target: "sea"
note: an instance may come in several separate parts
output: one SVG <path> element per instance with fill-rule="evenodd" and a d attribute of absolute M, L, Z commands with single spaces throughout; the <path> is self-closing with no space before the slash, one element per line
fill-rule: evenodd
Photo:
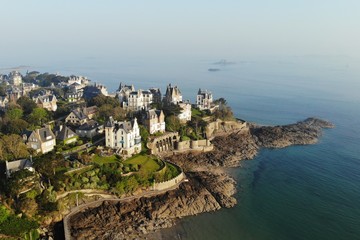
<path fill-rule="evenodd" d="M 109 92 L 114 92 L 121 82 L 125 84 L 134 84 L 136 89 L 145 89 L 159 86 L 164 94 L 168 84 L 177 85 L 183 93 L 184 98 L 194 102 L 198 88 L 211 90 L 215 98 L 224 97 L 238 118 L 265 125 L 273 125 L 293 123 L 311 117 L 316 117 L 328 120 L 335 124 L 337 128 L 325 130 L 317 145 L 294 146 L 283 149 L 263 149 L 254 160 L 241 161 L 241 167 L 226 170 L 237 180 L 237 191 L 236 196 L 238 203 L 234 208 L 187 217 L 180 219 L 175 227 L 163 230 L 161 234 L 163 239 L 210 240 L 338 240 L 353 240 L 360 239 L 360 60 L 346 56 L 329 56 L 308 55 L 304 56 L 282 56 L 242 57 L 227 59 L 221 62 L 221 57 L 167 58 L 157 58 L 85 57 L 77 56 L 70 58 L 15 62 L 8 63 L 4 58 L 0 63 L 0 73 L 7 73 L 12 67 L 23 64 L 19 69 L 23 72 L 34 70 L 69 75 L 73 74 L 86 76 L 94 82 L 101 83 L 107 86 Z M 207 71 L 214 67 L 219 71 Z"/>

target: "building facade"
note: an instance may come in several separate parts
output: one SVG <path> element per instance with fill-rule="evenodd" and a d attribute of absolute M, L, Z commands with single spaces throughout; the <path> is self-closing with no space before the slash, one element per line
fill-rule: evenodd
<path fill-rule="evenodd" d="M 48 125 L 47 127 L 43 128 L 37 129 L 31 132 L 29 136 L 26 135 L 22 137 L 26 140 L 26 143 L 28 147 L 32 148 L 38 152 L 45 153 L 49 152 L 53 150 L 56 144 L 56 139 L 54 134 L 50 128 Z"/>
<path fill-rule="evenodd" d="M 149 109 L 151 104 L 153 101 L 153 96 L 151 92 L 150 91 L 138 90 L 139 91 L 134 91 L 129 94 L 129 97 L 127 106 L 128 110 L 132 111 L 136 111 L 145 110 Z"/>
<path fill-rule="evenodd" d="M 196 102 L 196 106 L 201 110 L 211 109 L 213 101 L 213 96 L 211 92 L 206 90 L 203 90 L 199 89 L 197 96 Z"/>
<path fill-rule="evenodd" d="M 189 121 L 191 121 L 191 104 L 188 102 L 184 103 L 179 103 L 178 105 L 182 108 L 181 112 L 177 116 L 179 119 L 181 123 L 185 123 Z"/>
<path fill-rule="evenodd" d="M 165 116 L 162 110 L 158 110 L 152 109 L 146 112 L 145 125 L 150 134 L 153 134 L 159 132 L 165 132 Z"/>
<path fill-rule="evenodd" d="M 136 117 L 132 122 L 127 121 L 121 122 L 114 121 L 111 116 L 108 121 L 105 125 L 105 138 L 106 146 L 113 149 L 117 149 L 120 154 L 127 155 L 131 155 L 135 153 L 139 153 L 141 150 L 141 140 L 140 131 Z"/>
<path fill-rule="evenodd" d="M 20 72 L 16 71 L 11 71 L 13 72 L 10 72 L 9 76 L 8 80 L 9 78 L 9 84 L 13 85 L 18 86 L 22 84 L 22 74 L 21 76 Z"/>
<path fill-rule="evenodd" d="M 172 86 L 170 83 L 167 87 L 164 99 L 164 102 L 167 104 L 178 104 L 178 103 L 183 101 L 183 100 L 180 89 L 176 86 Z"/>

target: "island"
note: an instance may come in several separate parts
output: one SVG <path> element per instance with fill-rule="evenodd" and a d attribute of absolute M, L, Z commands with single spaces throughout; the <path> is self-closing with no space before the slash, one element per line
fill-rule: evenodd
<path fill-rule="evenodd" d="M 0 127 L 0 165 L 2 177 L 0 183 L 0 237 L 34 239 L 45 238 L 86 239 L 134 239 L 149 238 L 160 229 L 173 226 L 179 218 L 236 206 L 237 201 L 235 197 L 236 181 L 227 174 L 226 168 L 239 167 L 241 160 L 252 160 L 262 148 L 281 148 L 293 145 L 315 144 L 322 133 L 322 129 L 335 127 L 330 122 L 315 118 L 310 118 L 293 124 L 281 126 L 263 126 L 235 118 L 231 109 L 224 98 L 213 99 L 212 92 L 201 88 L 196 92 L 196 103 L 184 100 L 179 87 L 168 84 L 164 96 L 158 87 L 136 90 L 134 85 L 120 83 L 115 93 L 109 93 L 105 86 L 81 76 L 67 76 L 31 71 L 24 75 L 16 70 L 7 75 L 0 73 L 0 108 L 1 112 Z"/>

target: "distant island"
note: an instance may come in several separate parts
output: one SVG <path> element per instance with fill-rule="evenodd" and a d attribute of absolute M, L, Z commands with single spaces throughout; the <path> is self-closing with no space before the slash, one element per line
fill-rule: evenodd
<path fill-rule="evenodd" d="M 220 65 L 224 66 L 229 65 L 233 65 L 237 63 L 235 62 L 231 62 L 224 59 L 221 59 L 220 61 L 212 63 L 215 65 Z"/>
<path fill-rule="evenodd" d="M 220 69 L 218 68 L 209 68 L 208 71 L 213 72 L 220 71 Z"/>

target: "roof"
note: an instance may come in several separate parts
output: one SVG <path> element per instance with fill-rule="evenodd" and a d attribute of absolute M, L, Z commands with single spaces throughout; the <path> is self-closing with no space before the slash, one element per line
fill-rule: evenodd
<path fill-rule="evenodd" d="M 56 138 L 63 141 L 76 136 L 78 135 L 71 130 L 71 129 L 66 126 L 60 126 L 59 132 L 58 130 L 56 133 Z"/>
<path fill-rule="evenodd" d="M 150 119 L 159 117 L 161 115 L 162 111 L 163 110 L 150 109 L 152 110 L 148 110 L 146 113 L 146 119 Z"/>
<path fill-rule="evenodd" d="M 22 159 L 20 160 L 12 161 L 10 162 L 6 161 L 6 170 L 8 171 L 12 171 L 12 172 L 20 170 L 26 168 L 32 167 L 32 162 L 30 160 L 26 159 Z"/>
<path fill-rule="evenodd" d="M 71 112 L 80 120 L 87 119 L 87 115 L 85 115 L 83 111 L 76 109 Z"/>
<path fill-rule="evenodd" d="M 44 128 L 42 128 L 37 130 L 39 135 L 39 137 L 42 143 L 43 142 L 44 142 L 54 139 L 55 137 L 54 133 L 49 129 L 51 128 L 46 127 Z"/>
<path fill-rule="evenodd" d="M 100 126 L 99 123 L 94 120 L 91 120 L 81 125 L 77 130 L 92 130 L 99 127 Z"/>

